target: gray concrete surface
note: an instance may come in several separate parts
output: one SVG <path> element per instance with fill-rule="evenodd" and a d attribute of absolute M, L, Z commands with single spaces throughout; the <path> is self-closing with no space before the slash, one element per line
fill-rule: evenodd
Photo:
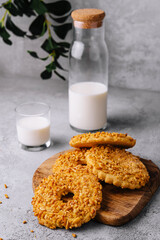
<path fill-rule="evenodd" d="M 160 215 L 160 191 L 159 189 L 150 202 L 134 220 L 124 226 L 118 227 L 113 227 L 92 221 L 77 229 L 69 230 L 62 229 L 52 230 L 38 224 L 38 222 L 32 211 L 32 207 L 31 202 L 33 194 L 32 189 L 32 176 L 37 167 L 45 160 L 57 152 L 68 149 L 69 145 L 68 143 L 71 137 L 77 133 L 70 128 L 68 122 L 67 82 L 56 80 L 43 81 L 39 79 L 29 78 L 25 77 L 21 78 L 16 77 L 8 78 L 4 78 L 0 75 L 0 200 L 2 203 L 0 206 L 0 237 L 6 240 L 28 240 L 32 239 L 41 240 L 52 240 L 50 239 L 61 240 L 66 239 L 68 240 L 73 239 L 72 233 L 76 233 L 79 240 L 156 240 L 160 239 L 160 229 L 159 225 Z M 151 91 L 125 89 L 121 88 L 109 88 L 108 113 L 108 131 L 128 132 L 129 134 L 137 139 L 137 145 L 130 151 L 147 159 L 150 159 L 160 167 L 160 93 Z M 50 104 L 52 110 L 51 123 L 51 135 L 53 139 L 53 144 L 49 149 L 39 152 L 34 153 L 25 151 L 20 148 L 17 141 L 15 122 L 15 114 L 14 110 L 17 105 L 27 101 L 42 101 Z M 5 199 L 4 194 L 8 194 L 9 199 Z M 25 219 L 28 224 L 22 224 Z M 7 189 L 4 188 L 4 184 L 8 185 Z M 34 229 L 34 234 L 29 231 Z"/>
<path fill-rule="evenodd" d="M 160 1 L 158 0 L 120 0 L 84 0 L 70 0 L 73 9 L 78 8 L 99 8 L 104 9 L 106 13 L 105 24 L 105 34 L 110 56 L 109 61 L 109 81 L 110 85 L 120 87 L 134 88 L 154 90 L 160 90 L 160 30 Z M 27 52 L 27 50 L 36 51 L 38 52 L 39 56 L 43 57 L 47 55 L 40 49 L 45 37 L 32 41 L 25 38 L 25 39 L 12 36 L 13 42 L 13 46 L 8 46 L 0 40 L 0 51 L 1 55 L 0 62 L 0 74 L 3 75 L 10 74 L 11 76 L 14 74 L 21 76 L 32 77 L 38 77 L 48 63 L 41 62 L 40 60 L 33 59 Z M 16 24 L 24 30 L 28 29 L 31 19 L 25 18 L 16 18 L 12 19 Z M 60 61 L 62 62 L 64 67 L 68 68 L 68 60 L 65 59 Z M 72 32 L 69 32 L 66 40 L 71 42 L 72 36 Z M 3 12 L 0 8 L 0 19 Z M 5 0 L 0 0 L 1 4 Z"/>

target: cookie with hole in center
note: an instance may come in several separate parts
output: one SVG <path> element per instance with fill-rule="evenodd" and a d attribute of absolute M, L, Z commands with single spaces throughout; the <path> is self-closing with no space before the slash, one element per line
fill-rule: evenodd
<path fill-rule="evenodd" d="M 86 155 L 87 165 L 91 172 L 97 176 L 100 180 L 104 181 L 109 184 L 112 184 L 118 187 L 125 188 L 134 189 L 138 189 L 144 186 L 149 180 L 149 174 L 145 166 L 140 160 L 140 158 L 125 150 L 114 146 L 99 146 L 97 147 L 93 147 L 86 152 Z"/>
<path fill-rule="evenodd" d="M 32 202 L 34 214 L 38 219 L 39 223 L 48 227 L 52 229 L 65 227 L 67 229 L 71 229 L 74 227 L 79 227 L 83 224 L 89 221 L 95 217 L 97 210 L 99 210 L 102 199 L 102 187 L 98 180 L 96 176 L 89 172 L 86 166 L 79 166 L 81 165 L 69 169 L 61 170 L 43 179 L 40 185 L 36 188 L 34 196 Z M 73 197 L 65 201 L 62 198 L 69 193 L 73 193 Z"/>
<path fill-rule="evenodd" d="M 69 143 L 72 147 L 80 148 L 85 147 L 91 147 L 101 145 L 111 145 L 118 146 L 124 148 L 129 148 L 133 147 L 136 143 L 136 140 L 134 139 L 126 133 L 126 134 L 121 133 L 117 133 L 113 132 L 114 133 L 104 132 L 97 132 L 95 133 L 86 133 L 77 135 L 72 137 Z"/>

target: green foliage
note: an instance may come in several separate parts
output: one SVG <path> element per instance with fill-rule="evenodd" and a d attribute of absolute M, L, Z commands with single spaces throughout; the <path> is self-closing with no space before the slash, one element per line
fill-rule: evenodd
<path fill-rule="evenodd" d="M 6 9 L 4 15 L 0 21 L 0 37 L 7 45 L 12 45 L 11 34 L 13 34 L 19 37 L 25 37 L 31 40 L 33 40 L 46 36 L 45 41 L 43 38 L 43 42 L 40 47 L 45 51 L 47 57 L 39 57 L 35 51 L 27 51 L 33 58 L 38 59 L 44 61 L 50 59 L 50 63 L 46 66 L 44 71 L 41 74 L 41 78 L 45 80 L 51 78 L 53 72 L 60 78 L 64 80 L 66 79 L 56 70 L 58 69 L 66 71 L 60 64 L 57 60 L 61 57 L 68 57 L 67 54 L 69 50 L 70 44 L 66 42 L 60 41 L 58 42 L 54 40 L 56 34 L 60 40 L 61 39 L 64 40 L 68 32 L 72 27 L 72 23 L 64 23 L 70 15 L 71 7 L 70 3 L 66 0 L 60 0 L 55 2 L 47 3 L 42 0 L 9 0 L 1 4 L 0 8 Z M 22 30 L 14 23 L 13 18 L 17 17 L 17 16 L 21 17 L 25 16 L 30 17 L 32 16 L 33 20 L 29 27 L 27 31 Z"/>
<path fill-rule="evenodd" d="M 10 38 L 10 34 L 6 31 L 5 27 L 3 26 L 1 22 L 0 23 L 0 35 L 5 43 L 9 45 L 12 45 L 12 43 L 10 39 L 8 38 Z"/>
<path fill-rule="evenodd" d="M 17 36 L 22 37 L 24 37 L 26 34 L 26 32 L 25 32 L 16 26 L 12 21 L 10 16 L 8 14 L 6 22 L 6 28 L 10 31 Z"/>
<path fill-rule="evenodd" d="M 59 16 L 65 15 L 67 13 L 71 10 L 71 6 L 69 2 L 65 0 L 61 0 L 56 2 L 51 3 L 47 3 L 46 6 L 48 10 L 48 12 L 54 15 Z"/>
<path fill-rule="evenodd" d="M 37 14 L 41 15 L 46 13 L 47 11 L 47 9 L 45 5 L 42 1 L 36 0 L 31 0 L 31 2 L 30 7 L 37 12 Z"/>
<path fill-rule="evenodd" d="M 46 21 L 45 20 L 45 16 L 43 15 L 38 15 L 31 24 L 29 28 L 29 30 L 33 36 L 40 36 L 44 35 L 47 29 Z"/>
<path fill-rule="evenodd" d="M 58 37 L 62 39 L 66 39 L 65 38 L 69 30 L 71 30 L 72 26 L 70 23 L 65 23 L 65 24 L 58 26 L 54 26 L 52 25 L 53 28 Z"/>

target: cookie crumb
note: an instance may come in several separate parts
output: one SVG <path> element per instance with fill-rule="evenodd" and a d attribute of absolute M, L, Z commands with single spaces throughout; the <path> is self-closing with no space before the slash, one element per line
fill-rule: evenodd
<path fill-rule="evenodd" d="M 5 195 L 5 198 L 8 199 L 9 199 L 9 197 L 6 193 Z"/>
<path fill-rule="evenodd" d="M 5 183 L 4 186 L 5 188 L 9 188 L 8 187 Z"/>
<path fill-rule="evenodd" d="M 77 235 L 73 233 L 72 234 L 72 235 L 75 239 L 77 236 Z"/>
<path fill-rule="evenodd" d="M 32 233 L 34 233 L 34 230 L 29 231 Z"/>
<path fill-rule="evenodd" d="M 26 224 L 28 222 L 25 220 L 24 219 L 23 224 Z"/>
<path fill-rule="evenodd" d="M 3 238 L 0 238 L 0 240 L 3 240 Z"/>

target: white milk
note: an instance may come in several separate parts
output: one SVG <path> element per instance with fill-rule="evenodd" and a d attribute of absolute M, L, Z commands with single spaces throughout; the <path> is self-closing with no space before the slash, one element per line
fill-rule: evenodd
<path fill-rule="evenodd" d="M 76 128 L 84 130 L 97 130 L 102 128 L 106 125 L 107 121 L 107 88 L 104 84 L 96 82 L 82 82 L 71 85 L 69 89 L 69 119 L 70 125 Z"/>
<path fill-rule="evenodd" d="M 18 138 L 19 142 L 27 146 L 39 146 L 47 142 L 50 138 L 50 124 L 48 120 L 44 117 L 26 117 L 19 119 L 17 122 L 17 128 Z"/>

